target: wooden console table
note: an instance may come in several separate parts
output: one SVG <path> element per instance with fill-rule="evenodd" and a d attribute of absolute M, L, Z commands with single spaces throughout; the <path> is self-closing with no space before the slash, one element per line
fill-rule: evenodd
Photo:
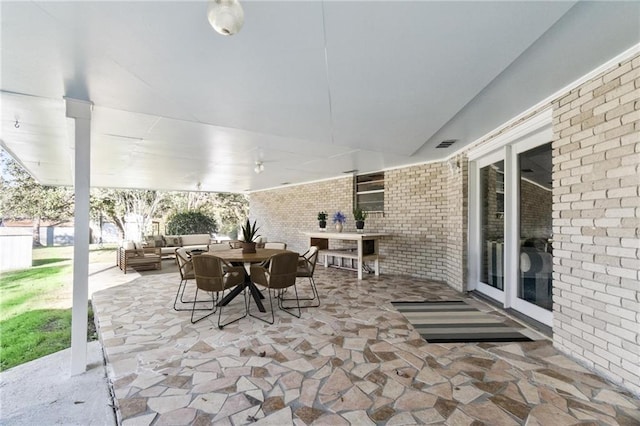
<path fill-rule="evenodd" d="M 379 250 L 378 239 L 390 235 L 385 233 L 365 233 L 343 232 L 339 233 L 331 232 L 307 232 L 305 233 L 310 239 L 310 245 L 314 245 L 319 247 L 319 254 L 324 256 L 324 267 L 328 266 L 328 256 L 357 260 L 357 269 L 358 279 L 362 280 L 362 271 L 364 261 L 373 261 L 375 275 L 379 276 Z M 329 249 L 329 240 L 357 241 L 357 251 L 334 249 Z"/>

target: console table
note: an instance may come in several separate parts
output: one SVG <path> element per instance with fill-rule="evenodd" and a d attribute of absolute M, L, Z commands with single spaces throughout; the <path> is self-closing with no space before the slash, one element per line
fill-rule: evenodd
<path fill-rule="evenodd" d="M 333 232 L 308 232 L 304 233 L 310 238 L 310 245 L 319 247 L 319 254 L 324 256 L 324 267 L 328 266 L 328 256 L 357 260 L 357 269 L 358 279 L 362 280 L 362 270 L 364 261 L 373 261 L 375 275 L 379 276 L 379 252 L 378 239 L 390 235 L 385 233 L 367 233 L 343 232 L 339 233 Z M 357 251 L 341 249 L 329 249 L 329 240 L 357 241 Z"/>

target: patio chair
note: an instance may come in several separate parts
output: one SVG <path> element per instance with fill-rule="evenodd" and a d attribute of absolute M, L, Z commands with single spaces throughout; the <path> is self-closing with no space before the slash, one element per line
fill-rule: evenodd
<path fill-rule="evenodd" d="M 188 256 L 186 249 L 180 248 L 175 250 L 176 256 L 176 262 L 177 262 L 181 280 L 174 301 L 174 310 L 179 311 L 189 311 L 193 308 L 177 308 L 178 297 L 180 297 L 180 303 L 193 303 L 197 300 L 184 300 L 184 293 L 188 280 L 195 280 L 195 277 L 192 263 Z"/>
<path fill-rule="evenodd" d="M 264 244 L 264 248 L 267 249 L 275 249 L 286 250 L 287 244 L 283 242 L 265 242 Z"/>
<path fill-rule="evenodd" d="M 299 253 L 287 252 L 274 255 L 268 260 L 268 269 L 265 264 L 257 265 L 252 265 L 250 269 L 250 275 L 253 283 L 266 287 L 271 308 L 271 321 L 252 314 L 250 310 L 250 302 L 248 310 L 249 315 L 267 323 L 273 324 L 275 319 L 272 298 L 272 292 L 277 292 L 276 296 L 278 300 L 278 307 L 288 313 L 300 319 L 301 313 L 296 286 L 297 269 Z M 295 292 L 297 305 L 297 315 L 289 311 L 295 307 L 284 306 L 282 297 L 282 290 L 289 288 L 293 287 Z"/>
<path fill-rule="evenodd" d="M 301 301 L 310 301 L 311 303 L 302 307 L 320 307 L 320 300 L 318 291 L 313 276 L 318 256 L 319 249 L 318 246 L 311 246 L 308 251 L 301 255 L 298 260 L 296 276 L 298 278 L 308 278 L 310 282 L 311 288 L 313 294 L 313 298 L 297 298 Z M 287 299 L 283 298 L 284 301 L 289 301 L 294 299 Z M 317 303 L 312 301 L 317 300 Z"/>
<path fill-rule="evenodd" d="M 238 249 L 242 248 L 242 241 L 236 240 L 230 240 L 229 243 L 230 248 L 234 249 Z"/>
<path fill-rule="evenodd" d="M 117 261 L 119 260 L 119 268 L 126 274 L 129 267 L 135 270 L 162 269 L 160 249 L 152 248 L 147 248 L 141 247 L 132 249 L 119 248 L 118 251 L 119 255 Z"/>
<path fill-rule="evenodd" d="M 219 308 L 218 323 L 219 330 L 220 329 L 247 316 L 247 308 L 246 289 L 243 290 L 244 302 L 244 315 L 223 324 L 221 321 L 223 306 L 218 303 L 219 295 L 226 290 L 240 285 L 244 285 L 245 272 L 243 267 L 236 267 L 232 266 L 219 257 L 207 254 L 193 256 L 192 261 L 194 273 L 197 287 L 195 300 L 197 300 L 198 291 L 201 290 L 211 293 L 211 313 L 194 320 L 195 307 L 196 303 L 193 304 L 191 318 L 191 322 L 195 323 L 214 314 Z"/>
<path fill-rule="evenodd" d="M 210 252 L 229 250 L 231 247 L 229 244 L 225 243 L 220 243 L 218 244 L 210 244 L 208 248 L 209 253 Z"/>

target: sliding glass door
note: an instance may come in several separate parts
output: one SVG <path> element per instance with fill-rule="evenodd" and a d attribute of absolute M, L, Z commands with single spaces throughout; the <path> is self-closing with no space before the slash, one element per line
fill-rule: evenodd
<path fill-rule="evenodd" d="M 551 130 L 550 125 L 525 136 L 520 136 L 489 153 L 470 159 L 469 171 L 469 289 L 478 291 L 499 303 L 505 308 L 512 308 L 544 324 L 552 325 L 553 256 L 552 247 L 552 165 Z"/>

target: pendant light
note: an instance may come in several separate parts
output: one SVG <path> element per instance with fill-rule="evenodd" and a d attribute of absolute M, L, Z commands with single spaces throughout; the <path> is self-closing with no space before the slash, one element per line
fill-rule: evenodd
<path fill-rule="evenodd" d="M 207 15 L 209 22 L 215 31 L 223 35 L 233 35 L 240 31 L 244 22 L 244 12 L 238 0 L 210 0 Z"/>

